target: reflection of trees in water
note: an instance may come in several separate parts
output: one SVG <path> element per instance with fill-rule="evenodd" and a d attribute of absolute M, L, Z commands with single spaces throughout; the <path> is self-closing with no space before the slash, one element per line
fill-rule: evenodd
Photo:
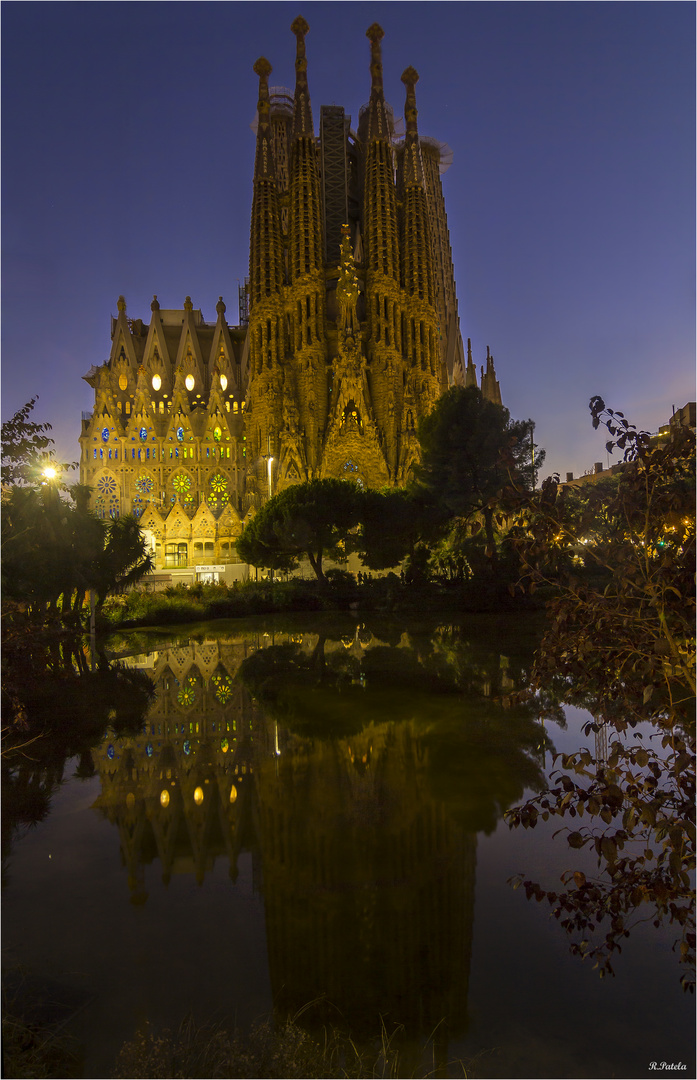
<path fill-rule="evenodd" d="M 268 637 L 253 635 L 175 645 L 130 660 L 151 677 L 158 690 L 140 735 L 106 740 L 93 755 L 103 788 L 96 806 L 118 829 L 133 902 L 146 901 L 145 866 L 159 860 L 165 882 L 176 872 L 192 873 L 201 883 L 220 857 L 227 861 L 233 879 L 240 851 L 251 850 L 256 880 L 263 883 L 271 980 L 276 1008 L 292 1012 L 321 997 L 313 1014 L 374 1034 L 378 1016 L 404 1025 L 415 1050 L 439 1023 L 438 1054 L 442 1058 L 449 1037 L 465 1028 L 474 896 L 477 830 L 491 831 L 510 802 L 540 784 L 544 741 L 536 706 L 511 706 L 506 697 L 525 682 L 530 657 L 510 649 L 507 657 L 481 643 L 467 644 L 453 627 L 434 635 L 394 633 L 391 647 L 362 625 L 340 635 L 286 633 Z"/>
<path fill-rule="evenodd" d="M 89 669 L 81 637 L 26 640 L 18 648 L 6 647 L 3 656 L 3 702 L 4 732 L 2 762 L 2 833 L 3 855 L 8 856 L 12 839 L 18 829 L 34 825 L 45 819 L 50 810 L 51 797 L 63 781 L 66 760 L 79 756 L 75 776 L 84 779 L 94 774 L 89 749 L 98 744 L 108 729 L 117 732 L 138 729 L 152 695 L 152 684 L 142 672 L 106 662 L 103 658 L 95 671 Z"/>

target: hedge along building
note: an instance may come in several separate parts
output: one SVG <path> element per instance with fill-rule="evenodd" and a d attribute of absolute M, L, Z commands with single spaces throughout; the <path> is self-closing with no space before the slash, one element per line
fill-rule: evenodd
<path fill-rule="evenodd" d="M 216 304 L 217 322 L 206 322 L 187 296 L 183 310 L 163 310 L 154 297 L 149 324 L 127 318 L 125 298 L 119 297 L 109 361 L 84 376 L 96 393 L 93 413 L 83 416 L 81 482 L 91 485 L 96 512 L 104 517 L 133 512 L 152 540 L 158 569 L 200 574 L 241 576 L 234 548 L 245 516 L 282 488 L 309 478 L 344 477 L 366 486 L 404 485 L 418 459 L 417 423 L 450 384 L 478 385 L 470 345 L 465 356 L 460 332 L 452 259 L 441 179 L 453 156 L 446 145 L 418 135 L 415 87 L 419 76 L 411 66 L 404 71 L 405 125 L 395 118 L 383 90 L 380 26 L 369 27 L 371 91 L 354 132 L 342 106 L 321 107 L 318 139 L 315 134 L 308 83 L 305 39 L 309 25 L 299 16 L 290 27 L 296 37 L 295 92 L 269 86 L 270 63 L 262 57 L 253 65 L 259 84 L 251 223 L 249 284 L 237 327 L 227 325 L 222 297 Z M 480 387 L 487 399 L 502 402 L 489 349 Z"/>

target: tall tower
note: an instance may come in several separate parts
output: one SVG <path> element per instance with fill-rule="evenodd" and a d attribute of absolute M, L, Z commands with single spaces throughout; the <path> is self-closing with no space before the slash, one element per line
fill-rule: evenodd
<path fill-rule="evenodd" d="M 370 93 L 354 127 L 341 105 L 322 106 L 317 138 L 310 99 L 306 50 L 307 22 L 299 15 L 290 26 L 295 38 L 295 88 L 268 85 L 272 66 L 263 56 L 253 64 L 259 87 L 251 214 L 248 301 L 236 327 L 228 324 L 222 297 L 215 306 L 216 321 L 207 322 L 188 296 L 181 309 L 163 309 L 155 296 L 149 322 L 127 317 L 124 297 L 112 322 L 110 359 L 84 376 L 95 392 L 94 413 L 83 415 L 81 480 L 94 488 L 94 508 L 104 517 L 133 512 L 150 535 L 158 569 L 170 570 L 179 581 L 191 567 L 205 578 L 207 564 L 224 567 L 226 581 L 243 571 L 229 569 L 244 515 L 289 485 L 313 478 L 342 477 L 370 487 L 407 484 L 418 459 L 417 423 L 451 384 L 480 385 L 485 398 L 501 405 L 501 394 L 490 350 L 479 379 L 469 340 L 466 354 L 461 339 L 452 257 L 441 177 L 453 158 L 448 147 L 418 131 L 416 97 L 417 71 L 408 66 L 401 77 L 406 91 L 404 137 L 384 93 L 382 57 L 383 29 L 375 22 L 368 28 Z"/>

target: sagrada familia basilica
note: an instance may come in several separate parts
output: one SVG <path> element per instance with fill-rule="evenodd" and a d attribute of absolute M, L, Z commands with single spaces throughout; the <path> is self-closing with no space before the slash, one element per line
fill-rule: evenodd
<path fill-rule="evenodd" d="M 359 112 L 357 132 L 341 106 L 322 106 L 316 137 L 308 85 L 305 38 L 309 25 L 299 16 L 290 27 L 296 38 L 295 91 L 269 86 L 271 64 L 262 57 L 254 65 L 259 91 L 251 223 L 249 280 L 241 296 L 239 326 L 228 325 L 223 298 L 216 303 L 217 321 L 208 323 L 187 296 L 183 309 L 163 309 L 154 297 L 149 322 L 127 317 L 126 299 L 119 297 L 109 360 L 84 376 L 96 394 L 93 412 L 82 417 L 81 482 L 92 486 L 95 509 L 103 517 L 134 513 L 154 546 L 157 568 L 199 576 L 225 580 L 240 576 L 234 547 L 247 515 L 284 487 L 310 478 L 343 477 L 369 487 L 406 484 L 419 454 L 415 428 L 451 384 L 479 385 L 486 399 L 502 403 L 490 352 L 478 382 L 469 344 L 465 355 L 460 333 L 452 260 L 441 178 L 452 157 L 448 147 L 417 132 L 416 71 L 408 66 L 401 76 L 405 91 L 404 120 L 396 120 L 383 92 L 380 25 L 370 26 L 370 100 Z"/>

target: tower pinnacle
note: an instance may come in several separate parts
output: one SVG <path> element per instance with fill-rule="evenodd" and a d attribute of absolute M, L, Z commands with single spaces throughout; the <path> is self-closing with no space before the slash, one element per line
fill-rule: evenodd
<path fill-rule="evenodd" d="M 304 38 L 309 30 L 309 25 L 302 16 L 298 16 L 291 25 L 291 29 L 296 37 L 296 58 L 295 62 L 296 80 L 294 99 L 293 128 L 294 139 L 300 135 L 309 135 L 314 137 L 313 123 L 307 77 L 307 63 Z"/>

